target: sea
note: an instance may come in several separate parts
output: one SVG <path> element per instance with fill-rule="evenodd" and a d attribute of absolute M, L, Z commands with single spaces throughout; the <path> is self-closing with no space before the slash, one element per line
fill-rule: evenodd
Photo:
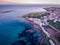
<path fill-rule="evenodd" d="M 53 7 L 54 6 L 55 7 L 59 7 L 59 5 L 0 5 L 0 12 L 3 12 L 1 13 L 0 14 L 0 45 L 10 45 L 17 40 L 18 40 L 18 33 L 21 33 L 26 27 L 30 27 L 29 23 L 27 23 L 27 21 L 21 18 L 18 18 L 18 16 L 22 16 L 29 13 L 38 12 L 40 11 L 40 8 Z M 5 11 L 9 11 L 5 13 L 4 14 Z"/>

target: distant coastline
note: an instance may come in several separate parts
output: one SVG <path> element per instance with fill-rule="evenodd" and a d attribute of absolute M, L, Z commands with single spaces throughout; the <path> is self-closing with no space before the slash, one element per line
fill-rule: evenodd
<path fill-rule="evenodd" d="M 12 12 L 14 10 L 10 10 L 8 11 L 0 11 L 0 14 Z"/>

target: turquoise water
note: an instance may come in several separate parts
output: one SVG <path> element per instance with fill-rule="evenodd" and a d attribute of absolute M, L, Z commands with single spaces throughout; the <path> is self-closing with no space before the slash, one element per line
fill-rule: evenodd
<path fill-rule="evenodd" d="M 20 33 L 27 27 L 29 27 L 29 24 L 23 19 L 19 19 L 13 16 L 5 15 L 0 15 L 0 45 L 10 45 L 10 44 L 18 39 L 18 33 Z"/>
<path fill-rule="evenodd" d="M 35 5 L 37 6 L 33 5 L 35 6 L 31 5 L 33 6 L 29 5 L 31 6 L 27 5 L 26 6 L 24 5 L 25 6 L 22 5 L 18 6 L 20 5 L 16 6 L 18 5 L 14 6 L 16 5 L 12 6 L 14 5 L 10 6 L 12 5 L 0 5 L 0 12 L 3 11 L 9 10 L 7 11 L 12 10 L 14 11 L 11 12 L 0 14 L 0 45 L 11 45 L 11 43 L 16 42 L 14 41 L 18 40 L 18 33 L 20 33 L 26 28 L 28 28 L 32 26 L 23 19 L 18 18 L 15 16 L 21 16 L 28 13 L 35 12 L 39 12 L 40 8 L 45 6 L 39 5 L 41 6 L 37 5 L 39 6 Z"/>
<path fill-rule="evenodd" d="M 16 40 L 18 40 L 18 33 L 21 33 L 26 27 L 29 27 L 29 24 L 28 23 L 26 23 L 26 21 L 23 19 L 18 18 L 16 16 L 21 16 L 21 15 L 24 15 L 25 13 L 33 12 L 33 11 L 36 11 L 37 7 L 24 7 L 24 6 L 19 6 L 17 7 L 17 6 L 9 6 L 9 5 L 6 6 L 5 4 L 4 6 L 1 5 L 0 7 L 0 13 L 1 11 L 6 11 L 7 10 L 9 11 L 9 10 L 14 10 L 12 12 L 8 12 L 8 13 L 2 13 L 2 14 L 0 14 L 0 45 L 11 45 L 11 43 L 15 42 Z M 38 7 L 38 8 L 40 8 Z M 33 10 L 32 10 L 33 9 Z M 32 11 L 31 10 L 32 10 Z"/>

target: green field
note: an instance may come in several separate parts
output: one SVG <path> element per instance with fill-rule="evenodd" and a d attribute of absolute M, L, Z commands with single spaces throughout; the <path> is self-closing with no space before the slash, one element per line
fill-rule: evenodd
<path fill-rule="evenodd" d="M 50 25 L 51 25 L 60 31 L 60 22 L 55 22 L 54 24 L 53 20 L 50 20 L 48 21 Z"/>

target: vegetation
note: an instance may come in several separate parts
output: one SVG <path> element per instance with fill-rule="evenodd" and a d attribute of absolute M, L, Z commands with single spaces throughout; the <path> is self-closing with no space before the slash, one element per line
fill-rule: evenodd
<path fill-rule="evenodd" d="M 48 21 L 49 23 L 50 24 L 56 28 L 60 31 L 60 22 L 58 22 L 54 23 L 53 20 L 50 20 Z"/>
<path fill-rule="evenodd" d="M 49 15 L 49 13 L 37 12 L 35 13 L 30 13 L 23 16 L 22 15 L 23 18 L 28 17 L 38 18 Z"/>

